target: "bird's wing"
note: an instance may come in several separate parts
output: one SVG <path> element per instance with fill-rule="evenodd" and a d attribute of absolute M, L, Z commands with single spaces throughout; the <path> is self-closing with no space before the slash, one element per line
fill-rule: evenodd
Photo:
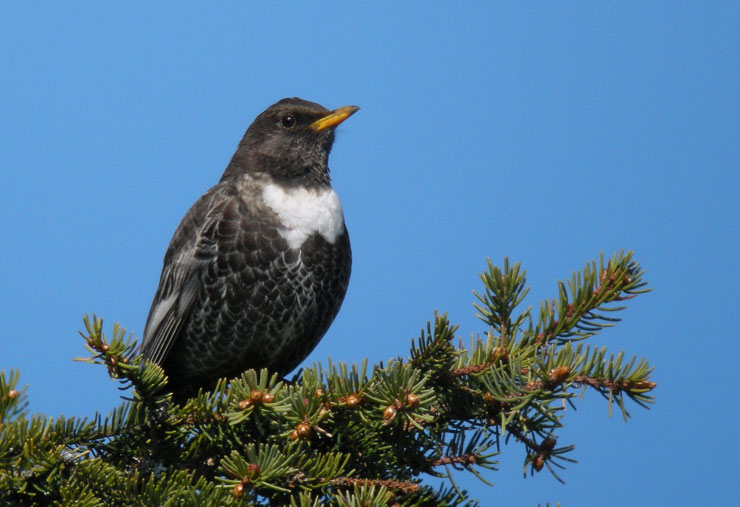
<path fill-rule="evenodd" d="M 183 219 L 175 233 L 165 256 L 164 265 L 158 289 L 151 307 L 143 335 L 141 352 L 146 359 L 160 365 L 170 352 L 185 322 L 195 300 L 202 287 L 202 273 L 208 264 L 216 255 L 216 246 L 213 240 L 213 231 L 217 226 L 223 206 L 229 201 L 215 187 L 196 202 Z"/>
<path fill-rule="evenodd" d="M 200 286 L 198 267 L 186 261 L 171 264 L 165 267 L 162 276 L 159 289 L 151 308 L 145 329 L 142 344 L 142 353 L 145 358 L 160 365 L 168 354 L 185 321 L 186 316 L 194 300 Z"/>

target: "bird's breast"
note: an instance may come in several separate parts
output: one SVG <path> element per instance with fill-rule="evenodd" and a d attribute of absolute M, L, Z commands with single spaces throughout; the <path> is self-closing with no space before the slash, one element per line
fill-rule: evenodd
<path fill-rule="evenodd" d="M 262 190 L 262 198 L 266 206 L 270 208 L 279 218 L 282 226 L 278 232 L 287 241 L 290 248 L 299 249 L 308 237 L 315 233 L 320 234 L 328 243 L 333 244 L 344 230 L 344 220 L 342 206 L 338 196 L 331 186 L 319 189 L 299 187 L 293 188 L 287 188 L 275 183 L 267 183 Z"/>

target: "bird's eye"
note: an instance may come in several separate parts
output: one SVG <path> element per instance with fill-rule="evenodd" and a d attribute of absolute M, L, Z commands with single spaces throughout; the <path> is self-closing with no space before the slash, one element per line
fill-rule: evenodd
<path fill-rule="evenodd" d="M 295 126 L 296 122 L 295 117 L 292 115 L 288 114 L 283 116 L 280 120 L 280 126 L 284 129 L 288 130 L 293 128 Z"/>

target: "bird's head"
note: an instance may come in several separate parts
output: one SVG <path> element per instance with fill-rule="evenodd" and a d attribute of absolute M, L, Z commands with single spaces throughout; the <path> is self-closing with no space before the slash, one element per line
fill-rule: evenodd
<path fill-rule="evenodd" d="M 347 106 L 331 111 L 318 104 L 297 98 L 286 98 L 272 105 L 257 117 L 247 130 L 222 178 L 245 173 L 262 173 L 287 186 L 298 185 L 329 185 L 328 157 L 334 141 L 334 129 L 360 108 L 356 106 Z"/>

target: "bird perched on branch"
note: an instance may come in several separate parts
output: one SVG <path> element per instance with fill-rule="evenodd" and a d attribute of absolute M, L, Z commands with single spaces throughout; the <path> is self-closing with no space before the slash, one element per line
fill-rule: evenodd
<path fill-rule="evenodd" d="M 312 351 L 337 315 L 348 285 L 351 268 L 351 248 L 339 198 L 330 184 L 328 157 L 334 141 L 336 127 L 360 108 L 351 105 L 331 111 L 318 104 L 290 97 L 270 106 L 249 126 L 219 183 L 197 200 L 179 224 L 167 250 L 159 283 L 144 331 L 141 351 L 145 359 L 161 365 L 168 376 L 168 386 L 179 400 L 196 393 L 199 387 L 212 388 L 218 378 L 236 376 L 248 368 L 267 368 L 282 375 L 291 371 Z"/>

